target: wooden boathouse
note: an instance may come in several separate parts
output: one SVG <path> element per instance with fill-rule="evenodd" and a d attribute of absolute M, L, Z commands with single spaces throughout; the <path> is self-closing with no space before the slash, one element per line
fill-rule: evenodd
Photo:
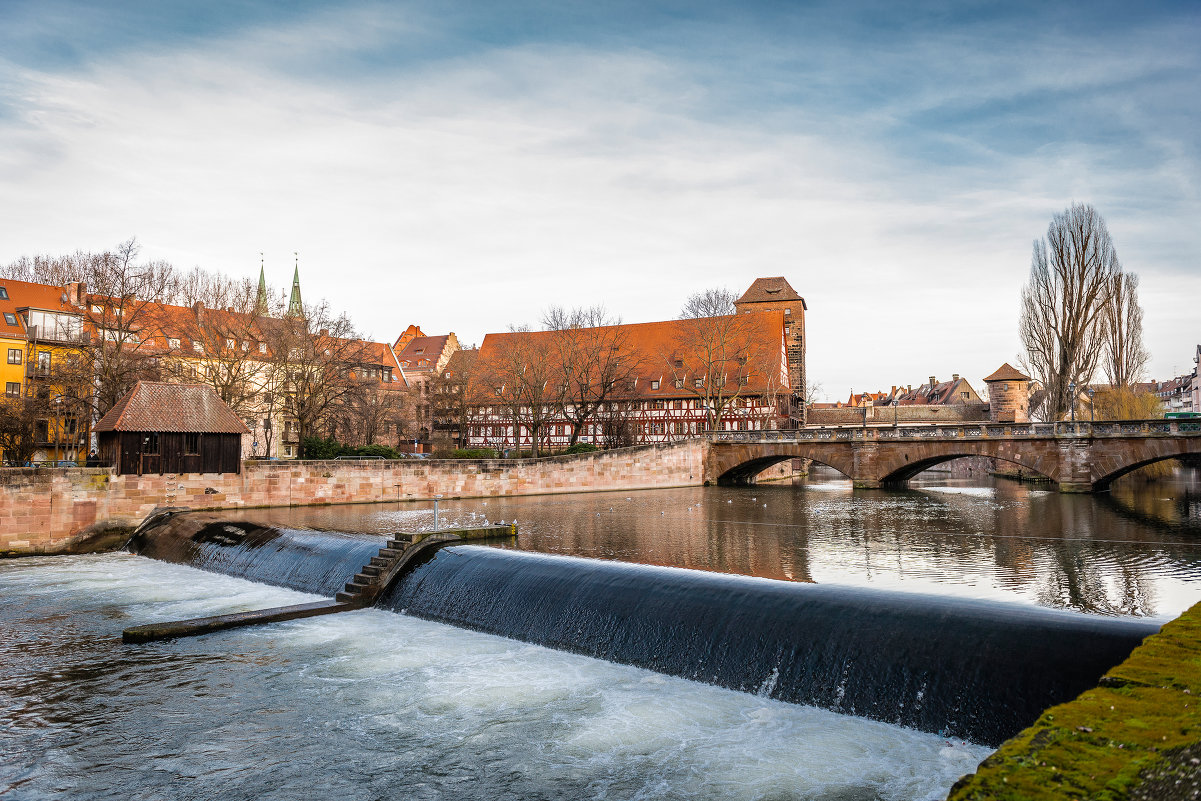
<path fill-rule="evenodd" d="M 115 467 L 118 475 L 205 473 L 241 473 L 242 438 L 250 433 L 244 423 L 210 386 L 198 384 L 180 384 L 140 381 L 96 425 L 100 460 Z"/>

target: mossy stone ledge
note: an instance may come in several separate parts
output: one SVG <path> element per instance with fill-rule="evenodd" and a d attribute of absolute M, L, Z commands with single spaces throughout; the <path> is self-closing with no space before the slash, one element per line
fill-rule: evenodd
<path fill-rule="evenodd" d="M 1044 799 L 1088 799 L 1092 801 L 1168 801 L 1201 798 L 1201 604 L 1197 604 L 1144 641 L 1126 661 L 1109 671 L 1095 688 L 1067 703 L 1050 708 L 1031 726 L 1008 741 L 981 763 L 976 773 L 962 778 L 952 789 L 947 801 L 1040 801 Z"/>

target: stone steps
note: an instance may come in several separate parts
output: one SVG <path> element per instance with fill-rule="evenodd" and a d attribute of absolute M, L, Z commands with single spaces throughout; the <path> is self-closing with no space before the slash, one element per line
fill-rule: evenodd
<path fill-rule="evenodd" d="M 394 534 L 388 539 L 385 547 L 380 548 L 376 556 L 345 584 L 344 589 L 336 594 L 335 599 L 341 603 L 365 603 L 383 577 L 387 575 L 412 544 L 412 534 Z"/>

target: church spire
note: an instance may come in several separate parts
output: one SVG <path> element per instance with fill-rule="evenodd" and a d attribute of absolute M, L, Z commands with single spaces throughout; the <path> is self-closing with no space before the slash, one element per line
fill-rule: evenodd
<path fill-rule="evenodd" d="M 298 253 L 294 252 L 296 258 L 296 262 L 288 311 L 288 316 L 292 316 L 299 317 L 303 316 L 303 306 L 301 298 L 301 294 L 298 269 Z"/>
<path fill-rule="evenodd" d="M 265 278 L 265 265 L 262 252 L 260 252 L 261 265 L 255 308 L 256 315 L 261 316 L 266 315 L 268 306 L 267 289 Z"/>

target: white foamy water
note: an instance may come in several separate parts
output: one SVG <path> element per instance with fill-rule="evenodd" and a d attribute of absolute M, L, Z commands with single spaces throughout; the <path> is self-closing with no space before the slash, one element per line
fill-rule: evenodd
<path fill-rule="evenodd" d="M 119 630 L 130 625 L 299 602 L 313 596 L 123 554 L 0 562 L 4 640 L 0 647 L 0 792 L 16 798 L 362 798 L 839 799 L 938 799 L 989 750 L 890 725 L 766 699 L 373 609 L 143 646 L 122 645 Z"/>

